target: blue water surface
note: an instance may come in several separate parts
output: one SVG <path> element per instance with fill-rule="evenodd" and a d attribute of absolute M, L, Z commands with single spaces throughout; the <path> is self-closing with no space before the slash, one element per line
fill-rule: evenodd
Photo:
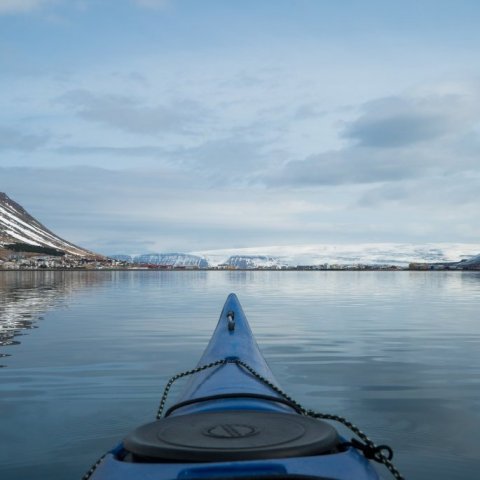
<path fill-rule="evenodd" d="M 194 367 L 213 330 L 228 292 L 238 295 L 261 348 L 278 380 L 293 397 L 310 408 L 345 416 L 355 422 L 378 443 L 389 443 L 395 449 L 395 462 L 407 479 L 478 480 L 480 467 L 478 436 L 480 423 L 480 272 L 240 272 L 214 271 L 170 272 L 148 271 L 88 272 L 0 272 L 0 366 L 0 430 L 0 476 L 1 480 L 78 479 L 101 454 L 119 441 L 129 430 L 154 418 L 163 387 L 171 374 Z"/>

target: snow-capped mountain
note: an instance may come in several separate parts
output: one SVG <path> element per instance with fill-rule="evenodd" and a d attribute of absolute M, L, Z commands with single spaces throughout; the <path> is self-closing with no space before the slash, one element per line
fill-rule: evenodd
<path fill-rule="evenodd" d="M 205 256 L 196 254 L 178 253 L 148 253 L 150 254 L 132 255 L 119 254 L 109 255 L 109 258 L 130 263 L 146 265 L 154 265 L 177 268 L 189 267 L 204 268 L 216 267 L 220 265 L 240 269 L 271 268 L 279 268 L 285 265 L 281 260 L 275 257 L 264 255 L 233 255 L 226 258 L 222 257 L 220 259 L 216 258 L 212 261 L 207 260 Z"/>
<path fill-rule="evenodd" d="M 463 267 L 480 265 L 479 244 L 455 244 L 451 243 L 433 244 L 408 244 L 376 243 L 374 244 L 352 244 L 348 245 L 324 244 L 259 247 L 189 252 L 191 253 L 164 253 L 146 254 L 133 256 L 127 255 L 111 255 L 110 258 L 137 264 L 147 264 L 180 267 L 212 268 L 220 266 L 241 269 L 274 268 L 323 265 L 393 265 L 401 267 L 405 267 L 412 263 L 453 263 L 460 262 Z"/>
<path fill-rule="evenodd" d="M 48 229 L 32 216 L 22 207 L 5 194 L 0 192 L 0 249 L 5 249 L 9 250 L 15 246 L 25 245 L 47 249 L 51 249 L 70 254 L 83 257 L 101 257 L 94 253 L 77 246 L 59 237 Z"/>
<path fill-rule="evenodd" d="M 370 244 L 316 244 L 255 247 L 191 252 L 192 254 L 204 257 L 212 267 L 222 264 L 230 264 L 235 261 L 230 258 L 241 258 L 250 259 L 248 268 L 264 267 L 263 258 L 269 258 L 278 265 L 298 266 L 317 265 L 354 265 L 359 264 L 408 266 L 409 262 L 428 263 L 474 261 L 472 257 L 479 259 L 480 244 L 456 244 L 452 243 L 426 244 L 410 244 L 374 243 Z"/>
<path fill-rule="evenodd" d="M 267 268 L 279 268 L 284 265 L 279 258 L 266 255 L 231 255 L 228 259 L 223 265 L 240 269 Z"/>
<path fill-rule="evenodd" d="M 461 266 L 464 267 L 476 267 L 480 266 L 480 255 L 477 255 L 467 260 L 461 262 Z"/>
<path fill-rule="evenodd" d="M 181 253 L 163 253 L 158 254 L 146 254 L 135 256 L 133 259 L 133 263 L 140 264 L 146 264 L 167 266 L 175 268 L 183 267 L 187 267 L 208 268 L 208 263 L 203 257 L 199 256 Z"/>

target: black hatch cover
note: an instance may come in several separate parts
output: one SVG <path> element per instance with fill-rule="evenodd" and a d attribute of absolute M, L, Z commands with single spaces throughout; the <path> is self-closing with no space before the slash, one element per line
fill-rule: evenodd
<path fill-rule="evenodd" d="M 202 462 L 281 458 L 323 454 L 334 450 L 340 441 L 337 431 L 328 423 L 296 414 L 250 411 L 224 411 L 222 412 L 211 412 L 169 417 L 141 426 L 127 436 L 124 441 L 125 449 L 132 453 L 137 461 L 162 461 Z"/>

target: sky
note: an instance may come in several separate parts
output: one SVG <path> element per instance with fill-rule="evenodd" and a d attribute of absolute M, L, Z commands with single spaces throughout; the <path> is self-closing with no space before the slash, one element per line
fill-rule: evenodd
<path fill-rule="evenodd" d="M 103 254 L 187 251 L 313 244 L 416 243 L 480 243 L 480 1 L 291 0 L 0 0 L 0 188 L 58 235 L 74 243 Z"/>

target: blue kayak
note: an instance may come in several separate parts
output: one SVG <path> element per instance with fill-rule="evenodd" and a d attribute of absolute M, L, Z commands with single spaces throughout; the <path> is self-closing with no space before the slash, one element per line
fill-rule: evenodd
<path fill-rule="evenodd" d="M 161 402 L 156 421 L 141 426 L 127 435 L 119 445 L 100 459 L 84 477 L 99 480 L 154 480 L 247 479 L 258 478 L 267 480 L 280 479 L 313 478 L 327 480 L 376 480 L 380 478 L 370 461 L 359 448 L 343 438 L 329 422 L 312 418 L 299 404 L 282 392 L 257 345 L 236 294 L 229 294 L 212 337 L 195 370 L 174 377 L 168 384 Z M 189 379 L 182 393 L 173 405 L 164 412 L 169 389 L 175 378 L 188 375 Z"/>

